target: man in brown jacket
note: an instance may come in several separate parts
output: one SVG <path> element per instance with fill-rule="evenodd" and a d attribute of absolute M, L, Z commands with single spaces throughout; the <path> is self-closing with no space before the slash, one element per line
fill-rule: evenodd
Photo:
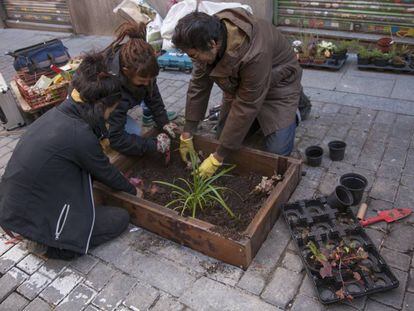
<path fill-rule="evenodd" d="M 188 54 L 194 60 L 194 67 L 187 95 L 184 132 L 181 137 L 180 152 L 184 161 L 188 161 L 188 153 L 193 151 L 192 136 L 199 122 L 204 119 L 212 87 L 215 82 L 223 91 L 223 104 L 221 109 L 218 130 L 218 136 L 221 143 L 215 153 L 210 155 L 200 166 L 199 171 L 202 176 L 211 176 L 222 163 L 224 158 L 231 152 L 239 148 L 256 118 L 266 138 L 265 142 L 267 151 L 283 155 L 289 155 L 293 149 L 296 124 L 296 114 L 301 92 L 301 69 L 290 44 L 285 38 L 270 22 L 259 19 L 242 9 L 227 9 L 212 16 L 199 12 L 190 13 L 179 21 L 172 40 L 175 46 Z"/>

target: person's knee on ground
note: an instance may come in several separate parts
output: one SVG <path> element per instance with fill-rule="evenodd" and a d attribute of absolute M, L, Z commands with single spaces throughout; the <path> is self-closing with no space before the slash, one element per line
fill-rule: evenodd
<path fill-rule="evenodd" d="M 95 208 L 95 222 L 90 242 L 90 246 L 94 247 L 111 240 L 117 237 L 123 233 L 128 227 L 130 218 L 128 212 L 122 208 L 110 206 L 100 206 Z"/>
<path fill-rule="evenodd" d="M 289 126 L 266 136 L 265 141 L 265 147 L 266 151 L 280 155 L 285 156 L 289 156 L 293 150 L 295 137 L 296 121 Z"/>

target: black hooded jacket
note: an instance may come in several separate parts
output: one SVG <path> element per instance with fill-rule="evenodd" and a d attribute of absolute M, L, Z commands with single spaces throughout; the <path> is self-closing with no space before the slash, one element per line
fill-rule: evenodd
<path fill-rule="evenodd" d="M 92 180 L 96 180 L 116 190 L 136 194 L 136 190 L 120 172 L 117 168 L 110 164 L 109 160 L 103 152 L 95 129 L 91 128 L 80 116 L 78 106 L 69 97 L 61 105 L 50 110 L 30 126 L 19 141 L 6 168 L 0 187 L 0 225 L 29 239 L 53 247 L 70 250 L 80 253 L 84 253 L 88 251 L 91 234 L 94 226 L 95 212 L 92 189 Z"/>
<path fill-rule="evenodd" d="M 132 156 L 141 155 L 148 151 L 156 151 L 156 140 L 153 138 L 145 138 L 132 134 L 126 133 L 125 128 L 128 111 L 138 105 L 143 101 L 151 112 L 155 122 L 159 129 L 169 122 L 166 110 L 155 79 L 151 88 L 143 86 L 139 87 L 130 84 L 127 78 L 122 73 L 120 69 L 119 51 L 120 47 L 117 47 L 114 52 L 112 50 L 108 51 L 106 55 L 110 71 L 121 79 L 122 85 L 122 99 L 116 109 L 112 112 L 108 121 L 109 126 L 108 131 L 110 144 L 113 149 L 123 154 Z"/>

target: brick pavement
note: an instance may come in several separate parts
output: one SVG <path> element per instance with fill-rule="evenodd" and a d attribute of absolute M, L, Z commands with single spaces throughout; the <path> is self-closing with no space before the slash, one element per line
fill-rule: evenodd
<path fill-rule="evenodd" d="M 247 271 L 222 263 L 139 228 L 128 231 L 115 240 L 92 250 L 90 254 L 71 262 L 47 260 L 27 251 L 22 242 L 17 245 L 7 245 L 5 235 L 0 235 L 0 310 L 192 310 L 412 310 L 414 302 L 413 220 L 413 216 L 395 224 L 377 224 L 366 230 L 377 245 L 400 281 L 400 287 L 389 292 L 326 308 L 318 302 L 312 284 L 306 275 L 283 220 L 279 219 L 251 265 Z M 413 207 L 414 155 L 414 124 L 413 101 L 398 98 L 396 86 L 403 85 L 408 78 L 404 76 L 359 72 L 350 64 L 343 72 L 335 73 L 307 70 L 303 81 L 307 92 L 312 95 L 313 107 L 310 119 L 302 123 L 297 131 L 296 146 L 299 153 L 312 144 L 322 144 L 327 155 L 327 142 L 334 139 L 344 139 L 348 144 L 346 158 L 341 162 L 333 162 L 324 154 L 322 166 L 317 168 L 305 167 L 306 174 L 290 200 L 294 201 L 330 193 L 342 173 L 359 172 L 368 178 L 369 185 L 364 196 L 370 207 L 369 216 L 375 211 L 396 207 Z M 185 96 L 189 75 L 163 71 L 158 81 L 167 108 L 183 113 Z M 0 173 L 2 173 L 23 130 L 0 133 Z M 109 38 L 66 37 L 64 42 L 78 53 L 92 44 L 101 47 L 108 43 Z M 36 34 L 35 38 L 21 31 L 0 30 L 0 36 L 18 45 L 12 37 L 22 32 L 21 41 L 33 43 L 39 38 L 52 37 L 44 33 Z M 376 96 L 364 91 L 360 85 L 373 83 L 381 78 L 384 91 Z M 221 96 L 219 89 L 215 87 L 209 105 L 219 104 Z M 0 57 L 0 68 L 10 68 L 10 59 Z M 138 108 L 133 114 L 139 119 L 140 112 Z M 363 78 L 355 82 L 351 77 L 358 77 Z M 209 269 L 217 265 L 221 269 Z M 388 82 L 395 85 L 389 89 Z M 357 99 L 351 102 L 348 98 Z"/>

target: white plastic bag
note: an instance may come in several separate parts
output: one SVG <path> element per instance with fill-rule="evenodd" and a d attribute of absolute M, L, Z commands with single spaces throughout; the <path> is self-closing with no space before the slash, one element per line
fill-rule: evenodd
<path fill-rule="evenodd" d="M 154 20 L 148 23 L 147 26 L 147 34 L 146 41 L 150 44 L 152 45 L 155 50 L 156 51 L 160 51 L 162 46 L 163 40 L 160 33 L 162 24 L 162 17 L 157 13 Z"/>
<path fill-rule="evenodd" d="M 174 32 L 175 27 L 179 20 L 183 17 L 190 13 L 195 11 L 197 6 L 197 0 L 185 0 L 172 6 L 164 20 L 161 29 L 161 36 L 167 40 L 171 40 Z M 209 1 L 201 1 L 198 8 L 199 12 L 204 12 L 210 15 L 214 14 L 225 9 L 232 8 L 243 8 L 253 14 L 251 7 L 248 5 L 244 5 L 240 3 L 234 2 L 227 3 L 221 2 L 218 3 Z"/>

